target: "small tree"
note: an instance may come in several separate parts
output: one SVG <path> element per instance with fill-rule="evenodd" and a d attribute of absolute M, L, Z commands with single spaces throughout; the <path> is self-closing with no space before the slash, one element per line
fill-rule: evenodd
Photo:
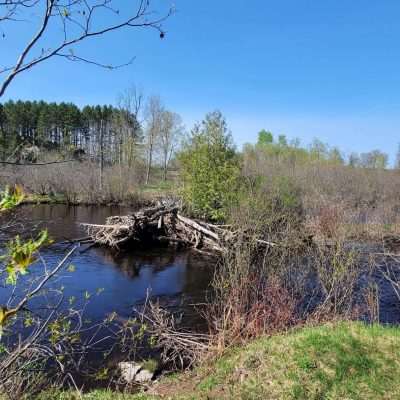
<path fill-rule="evenodd" d="M 215 220 L 223 220 L 226 216 L 226 209 L 237 193 L 239 172 L 239 160 L 233 144 L 231 135 L 228 131 L 226 121 L 221 112 L 216 111 L 206 115 L 203 121 L 195 126 L 188 141 L 179 155 L 179 159 L 181 163 L 184 186 L 183 195 L 188 206 L 195 215 Z"/>
<path fill-rule="evenodd" d="M 258 134 L 258 145 L 267 145 L 273 143 L 273 136 L 271 132 L 267 131 L 264 129 L 262 129 Z"/>
<path fill-rule="evenodd" d="M 161 102 L 160 98 L 157 96 L 153 96 L 149 98 L 146 110 L 146 121 L 147 125 L 145 131 L 145 140 L 146 162 L 146 177 L 145 181 L 146 185 L 149 183 L 151 170 L 153 162 L 154 153 L 156 149 L 159 140 L 162 124 L 162 118 L 164 111 L 164 107 Z"/>
<path fill-rule="evenodd" d="M 349 156 L 348 163 L 349 166 L 355 168 L 360 166 L 360 156 L 356 152 L 352 152 Z"/>
<path fill-rule="evenodd" d="M 361 159 L 361 166 L 365 168 L 376 169 L 384 169 L 387 167 L 388 161 L 388 156 L 386 153 L 382 152 L 379 150 L 373 150 L 371 151 L 366 153 L 362 153 L 360 157 Z"/>
<path fill-rule="evenodd" d="M 320 140 L 315 138 L 310 146 L 310 154 L 312 159 L 315 160 L 322 161 L 320 160 L 325 160 L 327 157 L 328 150 L 328 146 Z"/>
<path fill-rule="evenodd" d="M 171 159 L 174 153 L 181 138 L 183 131 L 182 119 L 179 115 L 170 111 L 164 111 L 162 115 L 162 121 L 159 142 L 163 172 L 163 180 L 166 181 L 167 179 L 167 175 Z"/>
<path fill-rule="evenodd" d="M 343 165 L 344 163 L 344 159 L 342 154 L 339 148 L 337 147 L 332 147 L 334 148 L 330 149 L 328 157 L 328 160 L 334 164 L 339 165 Z"/>
<path fill-rule="evenodd" d="M 279 135 L 278 138 L 278 142 L 279 146 L 283 147 L 287 147 L 288 146 L 287 139 L 285 135 Z"/>

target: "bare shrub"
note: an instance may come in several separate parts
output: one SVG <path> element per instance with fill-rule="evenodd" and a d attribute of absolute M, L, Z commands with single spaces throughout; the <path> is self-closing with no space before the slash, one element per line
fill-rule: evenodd
<path fill-rule="evenodd" d="M 332 244 L 317 246 L 312 259 L 316 275 L 316 287 L 318 291 L 319 300 L 312 318 L 323 319 L 334 317 L 347 318 L 352 318 L 355 308 L 356 297 L 355 294 L 360 275 L 362 271 L 361 266 L 360 254 L 357 250 L 348 246 L 343 242 L 339 240 Z"/>
<path fill-rule="evenodd" d="M 340 210 L 338 206 L 329 206 L 321 209 L 319 216 L 318 227 L 322 234 L 328 237 L 333 237 L 337 231 L 342 221 L 340 217 Z"/>
<path fill-rule="evenodd" d="M 145 308 L 140 313 L 142 323 L 146 323 L 148 333 L 151 335 L 151 340 L 156 348 L 161 351 L 160 357 L 164 367 L 174 370 L 178 369 L 189 368 L 198 363 L 205 356 L 209 349 L 210 339 L 210 335 L 185 331 L 180 328 L 176 322 L 175 316 L 170 312 L 160 307 L 159 303 L 149 302 Z"/>
<path fill-rule="evenodd" d="M 224 261 L 214 281 L 214 286 L 217 290 L 216 297 L 211 304 L 209 313 L 211 332 L 213 339 L 213 345 L 220 350 L 238 342 L 245 341 L 258 336 L 284 330 L 293 325 L 297 322 L 296 313 L 296 300 L 291 292 L 277 276 L 263 274 L 264 271 L 254 271 L 248 259 L 243 259 L 243 254 L 238 254 L 233 259 Z"/>
<path fill-rule="evenodd" d="M 291 263 L 285 263 L 290 257 L 297 258 L 301 244 L 301 209 L 295 187 L 286 181 L 260 182 L 251 186 L 251 195 L 245 194 L 239 206 L 231 208 L 230 221 L 234 230 L 240 232 L 237 242 L 225 254 L 217 268 L 213 282 L 214 297 L 210 303 L 208 315 L 214 345 L 219 351 L 234 343 L 247 340 L 262 334 L 269 334 L 289 328 L 298 322 L 297 311 L 298 300 L 296 290 L 290 283 Z M 269 242 L 278 242 L 279 246 L 260 246 L 259 238 Z"/>
<path fill-rule="evenodd" d="M 400 304 L 400 253 L 391 251 L 384 246 L 384 251 L 376 261 L 378 267 L 385 280 L 389 283 Z"/>

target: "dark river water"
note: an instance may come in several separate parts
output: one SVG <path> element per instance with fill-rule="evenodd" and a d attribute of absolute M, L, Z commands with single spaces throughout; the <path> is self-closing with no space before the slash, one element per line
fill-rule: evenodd
<path fill-rule="evenodd" d="M 131 316 L 134 307 L 140 306 L 148 297 L 159 300 L 161 304 L 171 308 L 186 306 L 186 314 L 190 314 L 190 305 L 203 302 L 213 273 L 213 260 L 192 251 L 176 251 L 170 248 L 148 249 L 133 249 L 119 253 L 105 248 L 97 248 L 83 245 L 75 251 L 69 262 L 74 268 L 65 269 L 52 284 L 56 288 L 63 287 L 65 299 L 74 298 L 78 304 L 89 294 L 90 299 L 85 311 L 85 318 L 92 320 L 101 320 L 107 315 L 113 312 L 124 318 Z M 11 234 L 23 232 L 33 226 L 37 229 L 46 228 L 55 243 L 40 253 L 48 268 L 57 265 L 70 245 L 58 243 L 68 240 L 85 236 L 87 232 L 79 223 L 104 223 L 107 217 L 113 215 L 123 215 L 133 211 L 129 208 L 115 207 L 48 205 L 38 205 L 34 206 L 24 206 L 17 210 L 17 221 L 23 221 L 24 227 L 16 225 Z M 0 303 L 4 304 L 9 294 L 9 290 L 0 291 Z M 202 323 L 198 316 L 188 320 L 192 328 Z M 32 276 L 43 269 L 42 263 L 32 267 Z"/>

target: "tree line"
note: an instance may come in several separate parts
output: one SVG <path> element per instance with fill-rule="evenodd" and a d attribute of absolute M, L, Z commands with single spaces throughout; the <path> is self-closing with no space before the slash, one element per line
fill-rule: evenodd
<path fill-rule="evenodd" d="M 103 171 L 106 166 L 118 165 L 130 168 L 142 167 L 145 184 L 150 182 L 152 167 L 157 166 L 161 171 L 165 181 L 172 162 L 179 149 L 182 156 L 187 149 L 187 141 L 183 143 L 184 129 L 182 121 L 179 115 L 167 109 L 158 96 L 152 96 L 145 98 L 141 92 L 133 87 L 119 95 L 115 105 L 93 105 L 80 108 L 72 103 L 50 103 L 43 101 L 10 101 L 0 104 L 0 156 L 3 161 L 23 162 L 21 155 L 27 147 L 40 149 L 40 157 L 55 157 L 59 159 L 79 158 L 93 161 L 98 165 L 100 189 L 103 183 Z M 301 146 L 299 139 L 288 140 L 285 135 L 274 136 L 271 132 L 263 130 L 258 133 L 258 143 L 245 145 L 242 152 L 236 154 L 244 160 L 262 157 L 271 162 L 285 163 L 294 167 L 311 162 L 321 162 L 336 165 L 380 169 L 388 168 L 388 155 L 378 150 L 358 154 L 353 152 L 348 158 L 336 147 L 331 147 L 316 138 L 309 146 Z M 189 137 L 192 145 L 202 143 L 207 131 L 228 133 L 226 121 L 219 111 L 207 115 L 203 122 L 195 126 Z M 216 163 L 207 151 L 202 155 L 202 169 L 207 162 Z M 188 159 L 183 156 L 178 157 L 182 166 L 189 161 L 193 163 L 196 158 L 191 154 Z M 230 182 L 226 174 L 223 182 Z M 212 179 L 205 180 L 210 183 Z"/>
<path fill-rule="evenodd" d="M 246 144 L 243 151 L 249 153 L 261 152 L 270 159 L 279 162 L 287 162 L 296 165 L 317 161 L 338 165 L 347 165 L 353 167 L 380 169 L 386 169 L 388 166 L 389 155 L 377 149 L 362 153 L 352 152 L 348 157 L 336 146 L 332 147 L 318 139 L 314 139 L 312 143 L 308 146 L 301 146 L 300 139 L 296 138 L 289 141 L 285 135 L 279 135 L 276 139 L 272 133 L 263 129 L 258 133 L 258 142 L 254 145 L 250 144 Z M 396 168 L 400 167 L 400 148 L 396 163 Z"/>
<path fill-rule="evenodd" d="M 8 101 L 0 105 L 0 156 L 3 161 L 20 161 L 21 150 L 34 146 L 39 149 L 42 156 L 50 154 L 62 155 L 66 158 L 78 155 L 99 163 L 100 175 L 106 165 L 120 165 L 132 167 L 140 163 L 146 165 L 146 182 L 149 181 L 152 167 L 156 164 L 163 169 L 163 177 L 167 180 L 167 173 L 183 132 L 182 120 L 179 115 L 166 109 L 159 97 L 153 95 L 146 100 L 142 94 L 134 88 L 126 91 L 119 96 L 116 105 L 89 105 L 81 108 L 72 103 L 50 103 L 43 101 Z"/>

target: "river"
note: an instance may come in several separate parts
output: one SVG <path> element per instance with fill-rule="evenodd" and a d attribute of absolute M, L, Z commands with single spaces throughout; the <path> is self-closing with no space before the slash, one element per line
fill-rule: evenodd
<path fill-rule="evenodd" d="M 148 297 L 161 302 L 163 306 L 182 311 L 185 316 L 183 320 L 191 330 L 201 330 L 205 327 L 204 322 L 197 312 L 194 312 L 193 304 L 204 303 L 213 275 L 215 260 L 190 250 L 178 251 L 170 248 L 146 249 L 137 248 L 122 252 L 118 252 L 105 248 L 84 246 L 76 250 L 69 262 L 74 267 L 65 269 L 52 284 L 53 289 L 62 287 L 65 299 L 74 299 L 78 305 L 89 295 L 90 300 L 85 308 L 85 318 L 92 321 L 102 320 L 111 313 L 115 312 L 122 318 L 131 317 L 134 309 L 141 306 Z M 7 230 L 6 236 L 11 237 L 16 234 L 47 229 L 55 244 L 41 251 L 42 260 L 31 267 L 33 278 L 43 272 L 43 262 L 50 268 L 58 263 L 70 245 L 59 243 L 86 235 L 86 231 L 79 223 L 103 224 L 110 215 L 125 215 L 135 210 L 124 207 L 50 205 L 23 205 L 12 215 L 5 217 L 18 222 L 14 228 Z M 390 285 L 378 271 L 373 276 L 374 281 L 378 284 L 380 297 L 379 322 L 396 324 L 400 322 L 399 300 Z M 12 290 L 9 286 L 0 290 L 0 304 L 5 304 Z M 29 276 L 23 278 L 27 282 L 31 280 Z"/>
<path fill-rule="evenodd" d="M 204 302 L 207 290 L 213 275 L 212 259 L 190 250 L 178 251 L 169 248 L 147 249 L 131 249 L 130 251 L 118 252 L 105 248 L 82 246 L 75 251 L 69 262 L 74 267 L 66 268 L 52 284 L 54 288 L 63 287 L 65 299 L 74 299 L 77 303 L 89 295 L 90 300 L 85 308 L 85 318 L 95 321 L 104 319 L 105 316 L 113 312 L 124 318 L 131 316 L 133 309 L 142 304 L 148 297 L 159 300 L 162 304 L 172 308 Z M 126 214 L 134 210 L 122 207 L 46 205 L 21 206 L 15 214 L 16 220 L 23 223 L 8 231 L 8 236 L 29 231 L 34 227 L 35 231 L 46 228 L 55 244 L 41 251 L 42 260 L 31 267 L 32 277 L 43 271 L 43 262 L 50 268 L 60 261 L 70 245 L 59 243 L 86 235 L 85 230 L 79 223 L 102 224 L 108 216 Z M 11 289 L 0 290 L 0 303 L 5 304 Z M 194 325 L 203 323 L 200 318 L 192 316 L 188 320 L 193 329 L 198 329 Z M 191 307 L 186 307 L 187 314 Z M 23 278 L 29 282 L 29 278 Z"/>

